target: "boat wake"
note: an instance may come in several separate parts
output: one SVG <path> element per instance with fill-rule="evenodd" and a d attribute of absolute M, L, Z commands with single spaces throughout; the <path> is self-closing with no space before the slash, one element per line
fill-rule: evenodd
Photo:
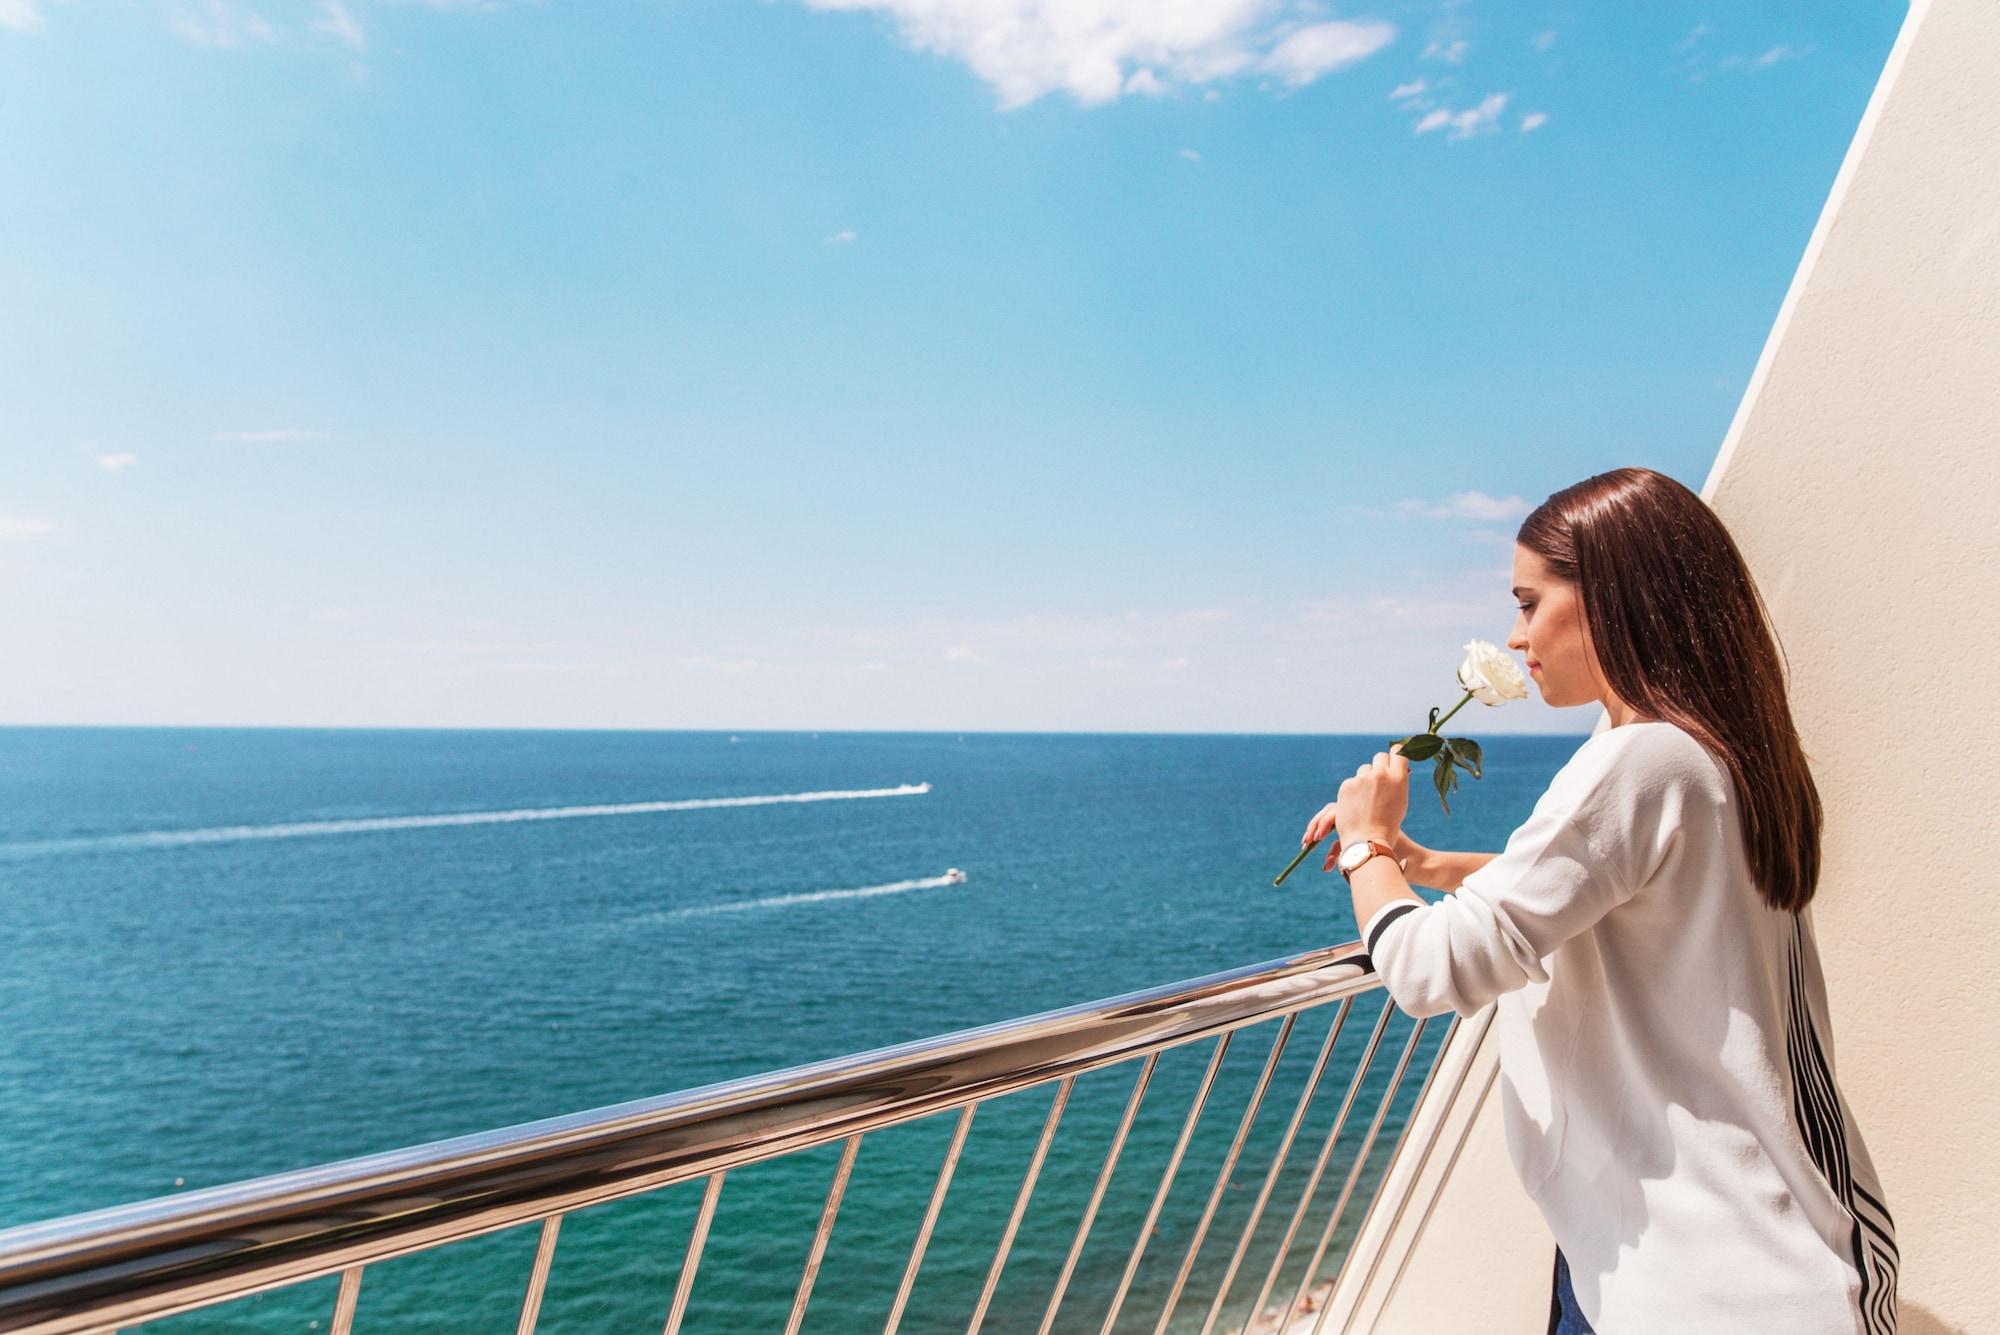
<path fill-rule="evenodd" d="M 966 877 L 960 873 L 907 880 L 856 888 L 831 889 L 771 896 L 743 901 L 695 906 L 648 915 L 644 921 L 665 921 L 722 914 L 766 910 L 805 904 L 893 895 L 963 884 Z"/>
<path fill-rule="evenodd" d="M 931 791 L 928 782 L 887 788 L 622 803 L 340 819 L 173 830 L 147 831 L 0 844 L 0 859 L 20 859 L 86 852 L 147 850 L 253 841 L 618 816 L 924 795 Z"/>

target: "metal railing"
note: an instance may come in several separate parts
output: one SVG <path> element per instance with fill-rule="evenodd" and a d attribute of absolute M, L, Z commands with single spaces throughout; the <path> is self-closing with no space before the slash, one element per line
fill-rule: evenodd
<path fill-rule="evenodd" d="M 1407 1121 L 1409 1073 L 1422 1057 L 1423 1087 L 1451 1027 L 1409 1021 L 1391 1006 L 1355 943 L 928 1040 L 548 1120 L 0 1231 L 0 1332 L 101 1332 L 338 1274 L 329 1327 L 337 1335 L 353 1329 L 366 1266 L 517 1226 L 540 1225 L 516 1324 L 519 1335 L 536 1331 L 565 1218 L 585 1208 L 700 1180 L 702 1192 L 664 1313 L 665 1335 L 675 1335 L 687 1317 L 729 1172 L 821 1145 L 842 1147 L 782 1329 L 798 1335 L 864 1139 L 871 1132 L 956 1110 L 955 1122 L 881 1329 L 892 1335 L 903 1321 L 979 1108 L 1007 1094 L 1052 1085 L 1053 1093 L 964 1329 L 1027 1329 L 1033 1318 L 1017 1299 L 1003 1324 L 994 1322 L 994 1300 L 1079 1077 L 1126 1063 L 1137 1067 L 1097 1171 L 1045 1300 L 1037 1297 L 1039 1335 L 1049 1335 L 1059 1317 L 1107 1335 L 1115 1329 L 1290 1331 L 1302 1312 L 1328 1323 L 1329 1252 L 1359 1224 L 1348 1217 L 1358 1195 L 1368 1206 Z M 1102 1317 L 1081 1315 L 1073 1285 L 1136 1122 L 1165 1054 L 1206 1039 L 1213 1045 L 1191 1093 L 1122 1267 L 1101 1266 Z M 1276 1030 L 1197 1215 L 1170 1221 L 1187 1237 L 1169 1281 L 1157 1263 L 1140 1311 L 1135 1285 L 1233 1042 L 1259 1025 Z M 1325 1016 L 1324 1033 L 1247 1208 L 1222 1208 L 1295 1031 Z M 1342 1091 L 1305 1179 L 1290 1154 L 1301 1130 L 1323 1105 L 1321 1085 Z M 1263 1263 L 1260 1287 L 1235 1326 L 1218 1327 L 1254 1251 Z M 1213 1225 L 1226 1214 L 1237 1235 L 1228 1252 L 1203 1253 Z M 1295 1197 L 1281 1229 L 1260 1227 L 1279 1196 Z M 1357 1133 L 1356 1107 L 1368 1107 L 1366 1130 Z M 1319 1199 L 1338 1180 L 1330 1207 Z"/>

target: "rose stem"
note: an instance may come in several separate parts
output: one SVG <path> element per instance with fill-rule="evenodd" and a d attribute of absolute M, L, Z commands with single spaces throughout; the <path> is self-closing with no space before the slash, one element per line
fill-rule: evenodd
<path fill-rule="evenodd" d="M 1274 887 L 1281 886 L 1286 879 L 1317 846 L 1323 840 L 1315 840 L 1302 848 L 1298 854 L 1273 881 Z"/>
<path fill-rule="evenodd" d="M 1432 734 L 1438 734 L 1446 722 L 1468 702 L 1474 698 L 1473 692 L 1468 691 L 1460 702 L 1456 705 L 1438 721 L 1437 725 L 1429 730 Z"/>

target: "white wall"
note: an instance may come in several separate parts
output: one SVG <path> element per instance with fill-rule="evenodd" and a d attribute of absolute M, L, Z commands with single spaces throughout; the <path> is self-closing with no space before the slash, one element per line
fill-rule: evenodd
<path fill-rule="evenodd" d="M 1831 985 L 1837 1073 L 1882 1173 L 1903 1248 L 1903 1335 L 1975 1335 L 2000 1330 L 2000 976 L 2000 520 L 2000 28 L 1997 0 L 1918 0 L 1911 10 L 1704 493 L 1736 534 L 1771 608 L 1792 669 L 1792 699 L 1827 807 L 1824 881 L 1813 913 Z M 1436 1152 L 1459 1155 L 1416 1240 L 1365 1236 L 1374 1283 L 1351 1298 L 1356 1332 L 1538 1331 L 1519 1276 L 1547 1272 L 1548 1236 L 1522 1223 L 1519 1187 L 1480 1159 L 1499 1150 L 1489 1098 Z"/>

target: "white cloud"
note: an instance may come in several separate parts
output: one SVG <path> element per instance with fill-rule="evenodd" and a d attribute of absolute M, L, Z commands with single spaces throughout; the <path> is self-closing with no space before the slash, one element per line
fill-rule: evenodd
<path fill-rule="evenodd" d="M 596 665 L 577 661 L 559 660 L 517 660 L 497 662 L 492 665 L 492 671 L 511 674 L 533 676 L 568 676 L 584 674 L 597 670 Z"/>
<path fill-rule="evenodd" d="M 814 633 L 822 646 L 811 655 L 815 660 L 848 664 L 857 660 L 893 662 L 913 680 L 950 680 L 967 665 L 990 665 L 997 673 L 1019 672 L 1025 665 L 1065 663 L 1090 667 L 1095 673 L 1147 667 L 1182 655 L 1196 662 L 1208 662 L 1214 649 L 1241 632 L 1246 615 L 1262 616 L 1262 607 L 1252 600 L 1241 608 L 1202 606 L 1169 609 L 1109 611 L 1090 615 L 1035 615 L 985 620 L 907 621 L 866 630 L 826 628 Z"/>
<path fill-rule="evenodd" d="M 137 465 L 140 460 L 135 453 L 125 452 L 99 454 L 95 460 L 98 466 L 105 471 L 115 473 L 121 472 Z"/>
<path fill-rule="evenodd" d="M 1430 90 L 1430 84 L 1426 78 L 1421 77 L 1399 84 L 1392 89 L 1389 95 L 1389 101 L 1399 101 L 1422 96 Z"/>
<path fill-rule="evenodd" d="M 1396 514 L 1437 518 L 1460 518 L 1491 522 L 1515 520 L 1525 517 L 1534 506 L 1519 495 L 1496 497 L 1479 490 L 1467 490 L 1450 494 L 1440 503 L 1411 498 L 1400 501 L 1394 506 Z"/>
<path fill-rule="evenodd" d="M 823 245 L 832 246 L 848 245 L 858 240 L 858 233 L 852 229 L 843 229 L 824 238 Z"/>
<path fill-rule="evenodd" d="M 1198 165 L 1203 162 L 1202 154 L 1197 150 L 1190 148 L 1179 149 L 1178 155 L 1181 159 Z"/>
<path fill-rule="evenodd" d="M 1542 111 L 1525 114 L 1521 119 L 1519 128 L 1521 133 L 1531 133 L 1540 128 L 1548 122 L 1550 116 Z"/>
<path fill-rule="evenodd" d="M 0 0 L 0 28 L 26 33 L 39 32 L 44 26 L 44 19 L 36 0 Z"/>
<path fill-rule="evenodd" d="M 169 24 L 178 35 L 196 45 L 220 49 L 234 49 L 253 41 L 267 44 L 275 41 L 277 34 L 268 21 L 254 9 L 229 3 L 228 0 L 199 0 L 178 5 L 170 15 Z"/>
<path fill-rule="evenodd" d="M 36 539 L 57 531 L 58 527 L 53 521 L 40 518 L 0 515 L 0 540 L 21 541 Z"/>
<path fill-rule="evenodd" d="M 1802 46 L 1786 43 L 1775 44 L 1754 55 L 1739 52 L 1717 55 L 1710 54 L 1714 47 L 1706 43 L 1711 31 L 1707 24 L 1698 24 L 1673 49 L 1683 57 L 1673 67 L 1691 82 L 1701 83 L 1715 76 L 1732 74 L 1753 75 L 1768 70 L 1780 64 L 1805 58 L 1817 49 L 1811 44 Z"/>
<path fill-rule="evenodd" d="M 730 676 L 735 676 L 758 672 L 766 669 L 768 664 L 752 657 L 718 658 L 705 654 L 693 654 L 680 657 L 679 663 L 682 668 L 694 671 L 708 671 Z"/>
<path fill-rule="evenodd" d="M 358 21 L 340 0 L 321 0 L 320 15 L 311 25 L 315 31 L 331 37 L 357 52 L 366 48 L 365 34 Z"/>
<path fill-rule="evenodd" d="M 1052 93 L 1066 93 L 1082 106 L 1103 104 L 1126 94 L 1158 95 L 1173 90 L 1262 72 L 1296 88 L 1368 56 L 1394 38 L 1394 25 L 1376 20 L 1320 20 L 1321 7 L 1312 0 L 946 0 L 802 0 L 812 10 L 880 13 L 892 20 L 901 39 L 911 48 L 960 61 L 997 91 L 1002 109 L 1019 108 Z"/>
<path fill-rule="evenodd" d="M 1161 661 L 1157 666 L 1157 670 L 1161 672 L 1178 672 L 1186 670 L 1191 665 L 1191 660 L 1183 655 Z"/>
<path fill-rule="evenodd" d="M 1432 110 L 1415 125 L 1415 133 L 1424 134 L 1443 129 L 1449 130 L 1448 139 L 1456 141 L 1496 131 L 1499 127 L 1499 119 L 1509 100 L 1509 94 L 1495 93 L 1487 96 L 1475 107 L 1456 112 L 1444 107 Z"/>
<path fill-rule="evenodd" d="M 1533 49 L 1539 53 L 1545 53 L 1551 49 L 1556 42 L 1557 34 L 1553 28 L 1539 33 L 1531 42 Z"/>
<path fill-rule="evenodd" d="M 1323 22 L 1296 29 L 1281 39 L 1265 58 L 1261 67 L 1294 88 L 1306 86 L 1329 72 L 1354 64 L 1391 44 L 1397 32 L 1393 24 L 1382 21 L 1354 22 L 1336 20 Z"/>
<path fill-rule="evenodd" d="M 1748 69 L 1753 72 L 1764 70 L 1783 62 L 1802 58 L 1809 53 L 1811 48 L 1803 48 L 1781 43 L 1768 49 L 1748 62 Z"/>
<path fill-rule="evenodd" d="M 1470 50 L 1470 43 L 1462 38 L 1431 40 L 1421 53 L 1423 59 L 1436 59 L 1455 65 L 1463 64 Z"/>
<path fill-rule="evenodd" d="M 363 607 L 351 626 L 340 609 L 307 622 L 315 604 L 306 599 L 288 616 L 322 651 L 299 660 L 316 671 L 306 681 L 279 645 L 267 662 L 212 664 L 143 683 L 158 690 L 135 699 L 151 722 L 201 715 L 259 722 L 710 728 L 1116 731 L 1359 731 L 1393 736 L 1440 702 L 1467 638 L 1502 639 L 1515 615 L 1501 548 L 1466 541 L 1481 525 L 1468 521 L 1404 520 L 1443 538 L 1451 573 L 1420 581 L 1390 577 L 1308 606 L 1296 593 L 1248 595 L 1216 605 L 1100 605 L 1059 614 L 942 619 L 880 611 L 822 621 L 779 616 L 713 639 L 661 639 L 657 628 L 607 623 L 558 640 L 540 640 L 496 607 L 501 619 L 401 618 L 393 608 Z M 1494 733 L 1588 728 L 1591 720 L 1529 702 L 1480 717 Z M 64 520 L 60 531 L 36 544 L 0 544 L 0 564 L 58 558 L 81 525 L 21 499 L 13 509 Z M 62 658 L 15 693 L 34 707 L 61 700 L 62 676 L 81 670 Z M 245 714 L 243 673 L 291 686 Z M 975 667 L 942 661 L 948 646 L 969 646 L 991 661 Z M 353 689 L 360 674 L 381 685 Z"/>
<path fill-rule="evenodd" d="M 335 439 L 333 434 L 315 429 L 289 427 L 219 433 L 213 438 L 216 443 L 231 444 L 287 444 L 328 442 Z"/>
<path fill-rule="evenodd" d="M 1419 594 L 1411 596 L 1378 596 L 1368 599 L 1363 606 L 1366 614 L 1422 623 L 1448 622 L 1483 616 L 1494 618 L 1496 598 L 1481 599 L 1461 596 Z"/>

